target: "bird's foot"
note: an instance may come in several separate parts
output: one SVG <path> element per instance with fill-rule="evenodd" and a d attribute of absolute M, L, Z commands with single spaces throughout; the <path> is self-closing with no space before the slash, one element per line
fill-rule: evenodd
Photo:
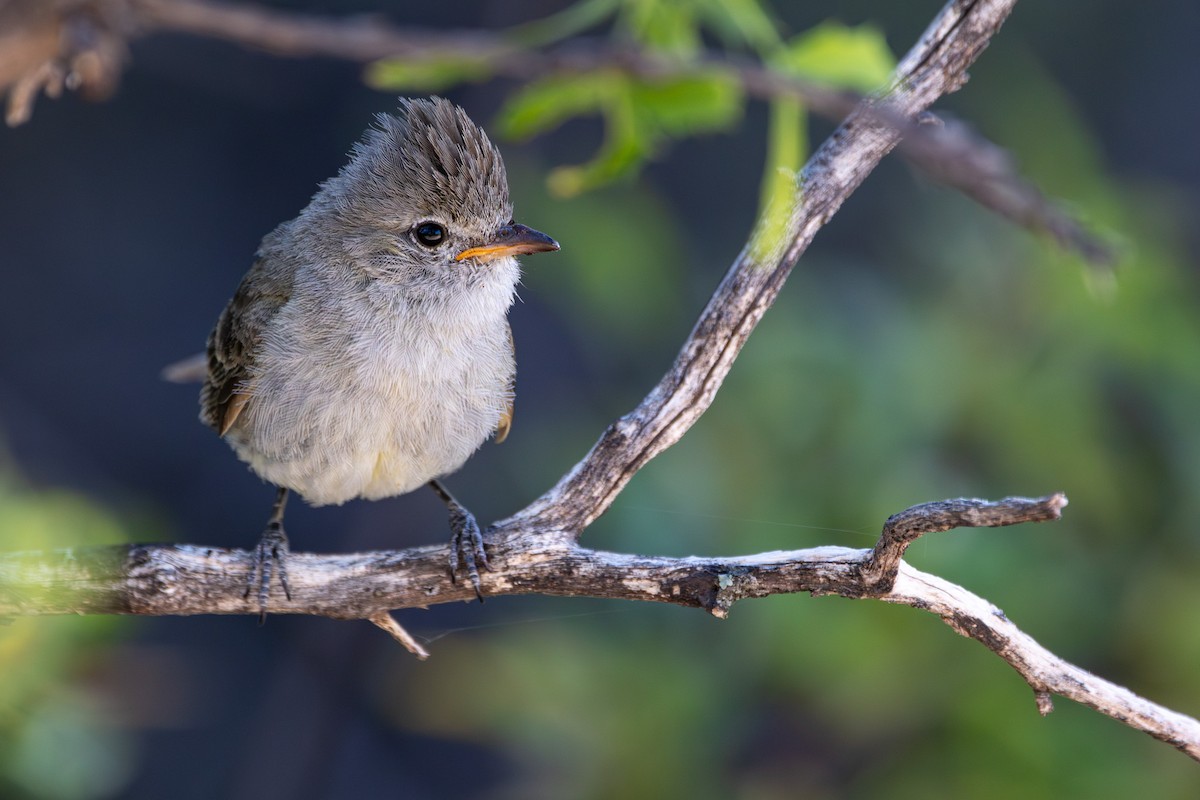
<path fill-rule="evenodd" d="M 255 550 L 254 563 L 249 575 L 246 589 L 243 596 L 248 597 L 256 588 L 260 613 L 259 618 L 260 625 L 265 622 L 267 605 L 273 574 L 278 573 L 278 578 L 288 600 L 292 599 L 289 585 L 286 560 L 289 552 L 289 542 L 280 520 L 272 520 L 264 531 Z"/>
<path fill-rule="evenodd" d="M 457 573 L 461 562 L 478 600 L 483 603 L 479 566 L 490 571 L 482 534 L 474 515 L 456 501 L 449 505 L 450 517 L 450 526 L 453 533 L 450 545 L 449 566 L 451 581 L 456 583 Z"/>

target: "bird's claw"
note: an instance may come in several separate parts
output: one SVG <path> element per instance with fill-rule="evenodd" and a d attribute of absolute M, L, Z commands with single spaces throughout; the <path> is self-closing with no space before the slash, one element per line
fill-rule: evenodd
<path fill-rule="evenodd" d="M 272 576 L 277 571 L 280 583 L 288 600 L 292 599 L 289 583 L 286 563 L 289 550 L 288 539 L 280 521 L 272 520 L 264 531 L 255 550 L 254 563 L 249 573 L 247 587 L 242 597 L 248 597 L 257 587 L 257 596 L 260 613 L 259 618 L 260 625 L 264 623 Z"/>
<path fill-rule="evenodd" d="M 477 598 L 483 603 L 479 566 L 489 571 L 492 569 L 487 558 L 483 537 L 478 524 L 473 515 L 460 505 L 455 504 L 450 511 L 450 526 L 453 532 L 449 556 L 449 569 L 452 582 L 457 582 L 457 573 L 460 563 L 464 568 Z"/>

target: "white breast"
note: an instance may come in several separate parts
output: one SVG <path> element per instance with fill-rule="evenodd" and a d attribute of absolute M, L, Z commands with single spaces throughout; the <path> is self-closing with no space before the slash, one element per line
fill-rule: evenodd
<path fill-rule="evenodd" d="M 297 292 L 275 319 L 256 364 L 261 365 L 253 380 L 251 402 L 229 438 L 240 456 L 265 480 L 297 491 L 314 505 L 338 503 L 357 497 L 375 499 L 407 493 L 434 478 L 455 471 L 493 433 L 510 400 L 514 365 L 506 319 L 516 279 L 516 261 L 510 265 L 492 263 L 514 277 L 433 303 L 410 304 L 397 297 L 381 297 L 378 290 L 329 303 L 324 292 Z"/>

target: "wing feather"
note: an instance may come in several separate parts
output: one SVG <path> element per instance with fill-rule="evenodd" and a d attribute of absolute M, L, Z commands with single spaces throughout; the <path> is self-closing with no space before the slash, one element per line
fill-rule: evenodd
<path fill-rule="evenodd" d="M 291 273 L 272 273 L 269 258 L 259 258 L 244 278 L 209 336 L 207 346 L 207 375 L 201 395 L 201 419 L 224 436 L 251 402 L 253 393 L 249 384 L 258 347 L 264 330 L 290 297 L 292 286 Z"/>
<path fill-rule="evenodd" d="M 502 443 L 507 437 L 511 429 L 514 411 L 515 389 L 515 372 L 509 386 L 507 407 L 500 417 L 494 436 L 494 443 Z M 508 340 L 510 351 L 515 359 L 515 345 L 512 334 L 511 325 L 508 325 Z"/>

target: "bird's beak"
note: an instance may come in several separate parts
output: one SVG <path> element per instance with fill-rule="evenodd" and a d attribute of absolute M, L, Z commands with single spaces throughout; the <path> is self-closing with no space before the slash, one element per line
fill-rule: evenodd
<path fill-rule="evenodd" d="M 472 258 L 485 262 L 504 257 L 560 250 L 559 244 L 549 236 L 521 224 L 510 224 L 500 228 L 492 241 L 484 245 L 467 249 L 457 255 L 454 260 L 461 261 Z"/>

